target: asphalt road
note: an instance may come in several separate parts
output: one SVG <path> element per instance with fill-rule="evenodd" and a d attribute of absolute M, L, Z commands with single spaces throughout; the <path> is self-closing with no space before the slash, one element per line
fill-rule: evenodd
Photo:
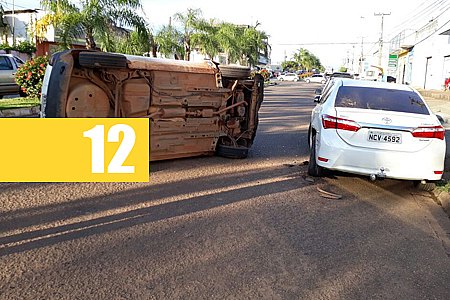
<path fill-rule="evenodd" d="M 216 157 L 195 158 L 152 163 L 150 183 L 0 183 L 0 299 L 422 299 L 450 299 L 450 220 L 428 193 L 420 193 L 412 188 L 411 183 L 391 180 L 370 182 L 365 178 L 339 174 L 311 182 L 306 174 L 308 156 L 307 132 L 314 85 L 285 82 L 267 89 L 256 140 L 248 160 L 232 160 Z M 342 195 L 340 200 L 322 198 L 316 187 Z"/>

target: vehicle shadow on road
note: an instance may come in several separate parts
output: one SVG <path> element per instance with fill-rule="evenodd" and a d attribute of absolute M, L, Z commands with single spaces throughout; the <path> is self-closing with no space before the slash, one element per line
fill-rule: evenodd
<path fill-rule="evenodd" d="M 298 169 L 282 166 L 246 172 L 242 174 L 226 174 L 197 178 L 147 186 L 107 195 L 81 199 L 74 201 L 7 212 L 0 214 L 0 228 L 3 233 L 0 239 L 0 256 L 6 255 L 43 247 L 65 241 L 107 232 L 146 223 L 153 222 L 193 213 L 248 200 L 259 196 L 301 188 L 308 184 L 291 175 Z M 27 231 L 19 234 L 8 233 L 34 226 L 44 226 L 53 223 L 60 224 L 76 218 L 88 218 L 88 220 L 36 230 Z M 122 211 L 105 216 L 97 217 L 94 215 L 121 208 Z M 203 192 L 198 186 L 205 186 L 203 195 L 191 196 Z M 179 199 L 167 199 L 174 196 L 179 195 Z M 214 193 L 209 193 L 210 189 L 219 191 Z M 244 185 L 241 178 L 245 178 Z M 135 207 L 146 206 L 142 208 Z"/>

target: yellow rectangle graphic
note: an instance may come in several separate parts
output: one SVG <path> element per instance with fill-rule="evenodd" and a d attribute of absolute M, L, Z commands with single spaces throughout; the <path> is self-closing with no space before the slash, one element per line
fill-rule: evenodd
<path fill-rule="evenodd" d="M 0 123 L 1 144 L 0 149 L 0 182 L 149 182 L 149 120 L 141 118 L 61 118 L 49 119 L 1 118 Z"/>

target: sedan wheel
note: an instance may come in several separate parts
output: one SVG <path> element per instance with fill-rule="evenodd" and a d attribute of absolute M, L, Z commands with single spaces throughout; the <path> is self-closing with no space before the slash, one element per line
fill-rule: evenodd
<path fill-rule="evenodd" d="M 316 134 L 312 135 L 310 153 L 310 157 L 308 167 L 308 174 L 311 176 L 317 177 L 321 177 L 323 174 L 323 167 L 322 167 L 317 164 L 316 157 Z"/>
<path fill-rule="evenodd" d="M 413 183 L 416 188 L 420 190 L 430 192 L 434 190 L 436 186 L 435 183 L 431 182 L 422 183 L 421 181 L 416 181 Z"/>

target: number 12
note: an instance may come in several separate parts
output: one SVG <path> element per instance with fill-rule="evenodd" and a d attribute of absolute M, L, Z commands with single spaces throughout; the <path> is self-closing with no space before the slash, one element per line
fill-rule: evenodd
<path fill-rule="evenodd" d="M 115 124 L 108 131 L 107 142 L 119 142 L 120 132 L 124 133 L 123 139 L 117 151 L 108 165 L 107 173 L 135 173 L 135 166 L 123 166 L 124 162 L 133 148 L 135 143 L 136 137 L 134 129 L 130 126 L 125 124 Z M 104 173 L 105 159 L 105 132 L 104 125 L 96 125 L 90 130 L 83 132 L 83 136 L 92 139 L 92 173 Z"/>

